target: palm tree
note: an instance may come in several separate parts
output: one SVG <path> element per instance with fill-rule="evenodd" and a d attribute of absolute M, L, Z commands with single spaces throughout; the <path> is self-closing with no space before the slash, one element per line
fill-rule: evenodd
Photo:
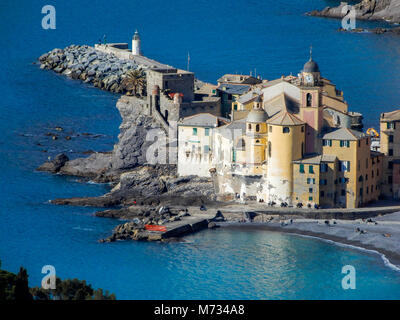
<path fill-rule="evenodd" d="M 144 72 L 143 71 L 137 70 L 129 70 L 125 75 L 124 79 L 122 81 L 122 86 L 127 92 L 127 94 L 133 95 L 142 94 L 144 90 L 146 81 Z"/>

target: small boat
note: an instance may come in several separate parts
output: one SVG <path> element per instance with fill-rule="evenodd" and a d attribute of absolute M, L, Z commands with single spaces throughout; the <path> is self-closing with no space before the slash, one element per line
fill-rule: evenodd
<path fill-rule="evenodd" d="M 153 231 L 166 232 L 167 230 L 168 229 L 164 226 L 154 225 L 150 225 L 146 224 L 145 227 L 145 229 L 149 231 Z"/>

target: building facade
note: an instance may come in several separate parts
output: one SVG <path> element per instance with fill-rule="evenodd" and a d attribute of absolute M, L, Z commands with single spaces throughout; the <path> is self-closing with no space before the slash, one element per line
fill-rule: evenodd
<path fill-rule="evenodd" d="M 381 118 L 381 152 L 371 150 L 371 137 L 362 132 L 362 114 L 349 112 L 342 92 L 330 81 L 322 77 L 317 63 L 310 58 L 297 77 L 291 76 L 256 84 L 232 101 L 231 122 L 214 128 L 206 140 L 198 139 L 194 150 L 203 150 L 206 145 L 212 145 L 212 151 L 204 164 L 199 171 L 199 175 L 204 175 L 207 171 L 211 172 L 218 192 L 225 199 L 253 200 L 270 204 L 296 206 L 354 208 L 366 205 L 377 200 L 381 197 L 399 197 L 400 181 L 400 111 L 383 114 Z M 194 147 L 187 144 L 181 144 L 178 151 L 184 159 L 186 150 Z M 185 141 L 190 141 L 193 128 L 189 127 L 182 132 Z M 180 170 L 179 174 L 185 175 L 185 170 Z M 186 172 L 193 174 L 191 169 Z M 181 162 L 178 158 L 178 168 Z"/>

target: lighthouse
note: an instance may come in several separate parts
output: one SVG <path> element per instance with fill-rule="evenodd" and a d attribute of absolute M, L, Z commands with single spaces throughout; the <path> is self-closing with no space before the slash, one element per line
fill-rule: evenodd
<path fill-rule="evenodd" d="M 141 55 L 141 43 L 139 34 L 137 30 L 136 31 L 132 39 L 132 54 L 135 55 Z"/>

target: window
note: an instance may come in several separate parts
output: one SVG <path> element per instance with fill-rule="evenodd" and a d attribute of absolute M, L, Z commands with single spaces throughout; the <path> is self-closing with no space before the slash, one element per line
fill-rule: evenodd
<path fill-rule="evenodd" d="M 366 194 L 370 193 L 369 192 L 369 187 L 367 185 L 366 190 Z"/>
<path fill-rule="evenodd" d="M 248 130 L 251 130 L 252 127 L 251 124 L 248 124 Z"/>
<path fill-rule="evenodd" d="M 363 181 L 363 176 L 359 176 L 359 177 L 358 181 L 361 182 Z"/>
<path fill-rule="evenodd" d="M 332 140 L 328 140 L 324 139 L 323 142 L 323 146 L 327 146 L 331 147 L 332 145 Z"/>
<path fill-rule="evenodd" d="M 311 107 L 312 105 L 312 97 L 311 93 L 307 93 L 306 98 L 306 105 L 307 107 Z"/>
<path fill-rule="evenodd" d="M 315 184 L 315 179 L 313 178 L 307 178 L 307 184 Z"/>
<path fill-rule="evenodd" d="M 283 127 L 283 133 L 289 133 L 290 132 L 290 128 L 288 127 Z"/>
<path fill-rule="evenodd" d="M 313 197 L 310 196 L 309 199 L 309 201 L 313 201 Z"/>
<path fill-rule="evenodd" d="M 272 152 L 271 148 L 272 148 L 271 142 L 268 142 L 268 154 L 270 158 L 272 154 Z"/>
<path fill-rule="evenodd" d="M 363 195 L 363 188 L 360 188 L 360 197 L 364 196 Z"/>
<path fill-rule="evenodd" d="M 256 126 L 256 132 L 259 132 L 260 130 L 260 126 L 258 123 Z"/>
<path fill-rule="evenodd" d="M 339 161 L 339 171 L 344 172 L 349 172 L 350 170 L 350 161 Z"/>
<path fill-rule="evenodd" d="M 304 132 L 305 129 L 303 125 L 301 128 L 301 132 Z"/>
<path fill-rule="evenodd" d="M 193 128 L 193 135 L 196 136 L 197 136 L 197 128 Z"/>
<path fill-rule="evenodd" d="M 205 128 L 205 136 L 209 136 L 210 134 L 210 129 L 209 128 Z"/>
<path fill-rule="evenodd" d="M 320 197 L 324 197 L 324 191 L 320 191 Z"/>
<path fill-rule="evenodd" d="M 395 129 L 395 122 L 388 122 L 387 125 L 387 129 Z"/>
<path fill-rule="evenodd" d="M 366 174 L 366 176 L 365 180 L 368 181 L 368 174 Z"/>
<path fill-rule="evenodd" d="M 346 191 L 347 190 L 343 189 L 341 191 L 341 196 L 345 196 L 346 195 Z"/>
<path fill-rule="evenodd" d="M 269 126 L 269 132 L 272 132 L 272 126 Z"/>
<path fill-rule="evenodd" d="M 393 156 L 393 149 L 389 149 L 389 153 L 388 154 L 389 156 Z"/>
<path fill-rule="evenodd" d="M 301 173 L 305 173 L 304 166 L 304 164 L 300 164 L 299 167 L 299 172 Z"/>
<path fill-rule="evenodd" d="M 350 146 L 350 141 L 346 140 L 341 140 L 340 143 L 340 147 L 345 147 L 349 148 Z"/>
<path fill-rule="evenodd" d="M 325 179 L 321 179 L 320 181 L 320 185 L 327 185 L 327 180 Z"/>
<path fill-rule="evenodd" d="M 209 145 L 205 145 L 204 148 L 204 153 L 207 154 L 209 153 L 210 149 Z"/>
<path fill-rule="evenodd" d="M 309 167 L 309 173 L 314 174 L 313 166 L 311 164 Z"/>
<path fill-rule="evenodd" d="M 391 184 L 393 183 L 393 177 L 392 176 L 388 176 L 388 183 Z"/>
<path fill-rule="evenodd" d="M 309 188 L 309 193 L 313 193 L 313 188 Z"/>
<path fill-rule="evenodd" d="M 389 143 L 393 143 L 394 141 L 394 136 L 393 135 L 389 135 Z"/>
<path fill-rule="evenodd" d="M 390 161 L 388 163 L 388 169 L 393 169 L 393 163 L 394 162 Z"/>
<path fill-rule="evenodd" d="M 325 163 L 321 163 L 320 166 L 320 171 L 323 172 L 327 172 L 328 170 L 328 165 Z"/>
<path fill-rule="evenodd" d="M 244 139 L 239 139 L 239 141 L 237 143 L 236 148 L 239 150 L 245 151 L 246 146 L 245 141 Z"/>

